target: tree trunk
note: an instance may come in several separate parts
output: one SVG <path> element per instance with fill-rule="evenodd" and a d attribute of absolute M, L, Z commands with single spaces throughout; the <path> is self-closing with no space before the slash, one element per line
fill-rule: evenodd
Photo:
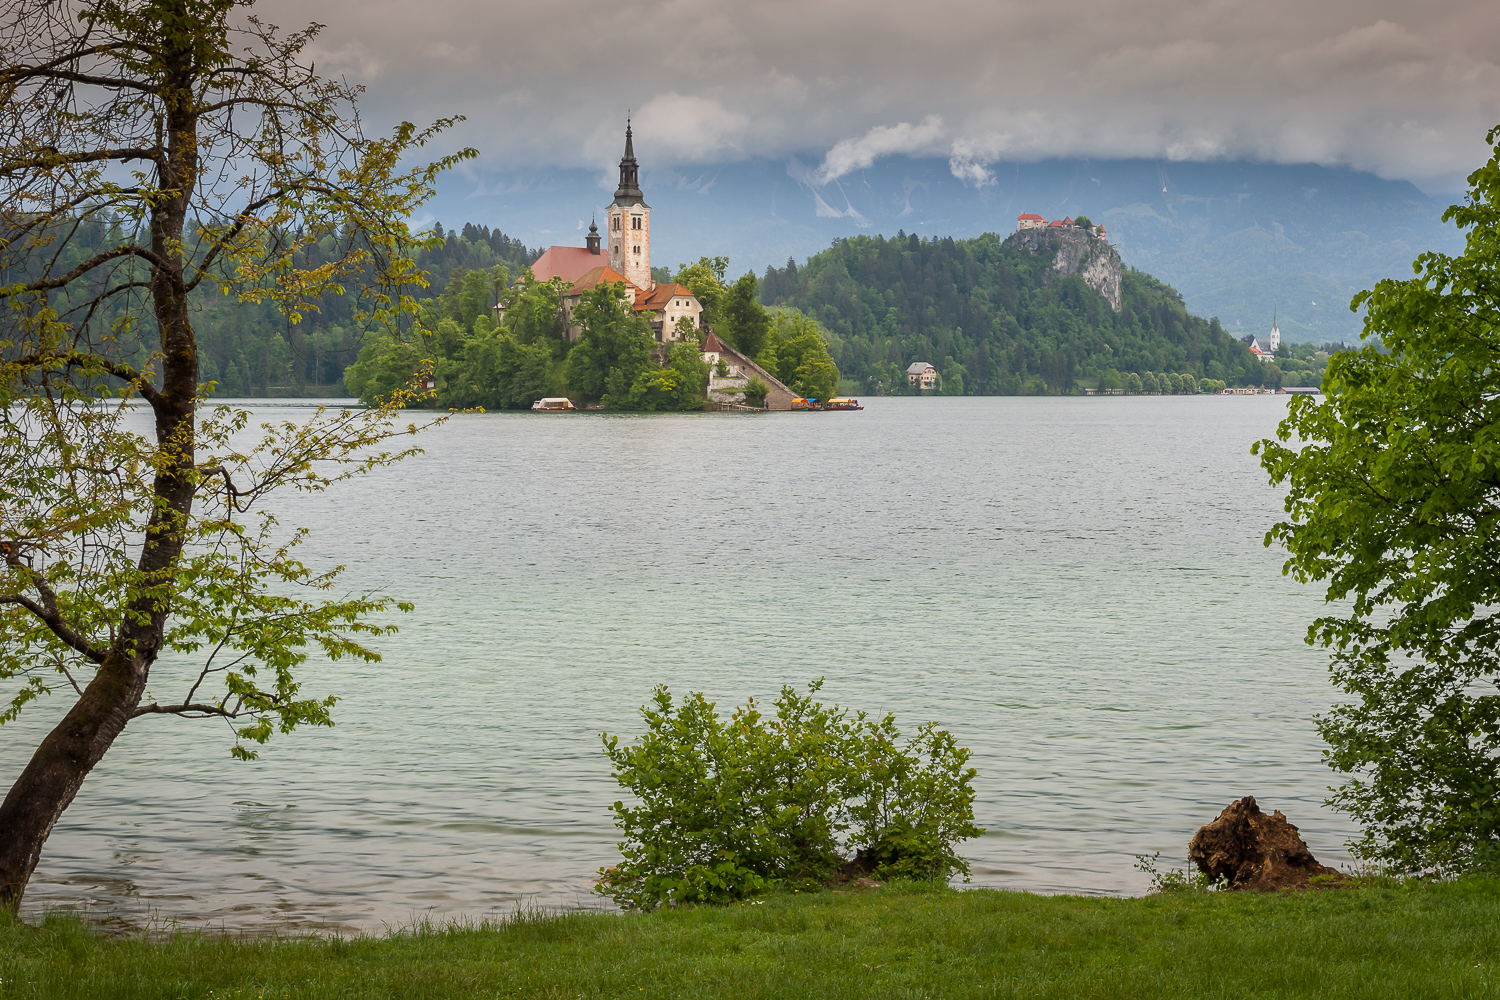
<path fill-rule="evenodd" d="M 143 696 L 150 669 L 160 651 L 171 606 L 172 577 L 182 552 L 195 489 L 195 412 L 199 361 L 189 315 L 181 247 L 183 231 L 199 172 L 197 120 L 193 94 L 195 77 L 190 37 L 181 36 L 164 41 L 163 136 L 165 143 L 155 157 L 156 183 L 162 195 L 151 208 L 150 235 L 158 263 L 152 264 L 149 287 L 160 339 L 162 372 L 161 389 L 141 389 L 153 408 L 158 459 L 153 485 L 154 503 L 145 526 L 136 596 L 120 611 L 115 639 L 84 693 L 59 725 L 48 734 L 0 806 L 0 905 L 16 912 L 49 833 L 86 778 L 128 723 Z"/>
<path fill-rule="evenodd" d="M 0 904 L 15 912 L 53 826 L 77 794 L 86 776 L 104 755 L 129 720 L 144 691 L 148 670 L 147 662 L 127 658 L 113 650 L 64 720 L 45 737 L 0 807 Z"/>

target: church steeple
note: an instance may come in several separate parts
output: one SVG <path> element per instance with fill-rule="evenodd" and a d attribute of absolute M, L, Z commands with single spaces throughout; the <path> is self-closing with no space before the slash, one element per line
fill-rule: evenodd
<path fill-rule="evenodd" d="M 633 135 L 628 118 L 625 151 L 620 163 L 620 182 L 613 201 L 608 209 L 608 264 L 643 292 L 653 287 L 650 272 L 650 208 L 645 202 L 639 184 L 638 167 L 633 148 Z"/>
<path fill-rule="evenodd" d="M 596 255 L 600 254 L 600 249 L 601 239 L 595 219 L 591 219 L 591 225 L 586 240 L 586 247 L 592 254 Z"/>
<path fill-rule="evenodd" d="M 626 141 L 624 154 L 620 163 L 620 180 L 615 196 L 615 204 L 623 204 L 633 201 L 643 201 L 643 195 L 639 187 L 638 166 L 633 149 L 633 137 L 629 119 L 627 119 Z"/>

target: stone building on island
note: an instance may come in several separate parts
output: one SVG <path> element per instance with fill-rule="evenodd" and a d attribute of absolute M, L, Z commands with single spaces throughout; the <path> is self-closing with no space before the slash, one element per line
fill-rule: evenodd
<path fill-rule="evenodd" d="M 651 210 L 639 185 L 639 165 L 634 153 L 632 127 L 627 123 L 625 150 L 619 165 L 619 183 L 606 217 L 607 237 L 600 236 L 596 221 L 591 223 L 584 247 L 550 246 L 531 267 L 535 281 L 558 279 L 567 286 L 561 300 L 569 340 L 577 340 L 582 330 L 572 318 L 584 295 L 603 283 L 622 284 L 626 300 L 637 314 L 646 315 L 656 341 L 664 346 L 679 340 L 679 322 L 685 318 L 698 334 L 701 350 L 713 370 L 722 366 L 733 374 L 722 378 L 710 376 L 709 400 L 733 403 L 753 375 L 770 386 L 766 405 L 771 409 L 790 409 L 796 395 L 772 375 L 722 341 L 703 324 L 701 303 L 690 289 L 677 283 L 652 281 L 650 258 Z"/>

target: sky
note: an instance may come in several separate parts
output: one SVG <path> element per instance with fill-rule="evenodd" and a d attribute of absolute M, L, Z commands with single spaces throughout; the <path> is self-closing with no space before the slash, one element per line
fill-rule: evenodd
<path fill-rule="evenodd" d="M 319 71 L 366 84 L 363 112 L 378 125 L 464 114 L 446 141 L 481 151 L 464 175 L 477 188 L 508 170 L 551 166 L 596 169 L 609 186 L 626 114 L 633 115 L 640 154 L 658 166 L 728 163 L 759 157 L 802 157 L 825 184 L 893 155 L 946 157 L 953 177 L 978 188 L 993 182 L 995 163 L 1064 156 L 1259 161 L 1349 166 L 1442 192 L 1463 190 L 1462 178 L 1485 159 L 1484 132 L 1500 120 L 1500 4 L 1490 0 L 1207 0 L 860 0 L 663 0 L 554 0 L 520 3 L 509 0 L 260 0 L 256 13 L 287 29 L 315 20 L 327 25 L 313 49 Z"/>

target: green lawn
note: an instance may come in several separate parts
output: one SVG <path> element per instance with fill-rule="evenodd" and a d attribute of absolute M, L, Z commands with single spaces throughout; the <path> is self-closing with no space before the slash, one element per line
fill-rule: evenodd
<path fill-rule="evenodd" d="M 1404 998 L 1500 996 L 1500 882 L 1484 880 L 1413 888 L 1370 888 L 1283 896 L 1192 894 L 1112 899 L 913 887 L 774 897 L 761 904 L 632 915 L 587 914 L 519 920 L 497 927 L 435 930 L 376 938 L 272 941 L 188 934 L 163 941 L 103 938 L 76 921 L 54 917 L 39 927 L 0 925 L 0 997 L 92 998 L 525 997 L 820 997 L 1100 997 L 1299 997 Z"/>

